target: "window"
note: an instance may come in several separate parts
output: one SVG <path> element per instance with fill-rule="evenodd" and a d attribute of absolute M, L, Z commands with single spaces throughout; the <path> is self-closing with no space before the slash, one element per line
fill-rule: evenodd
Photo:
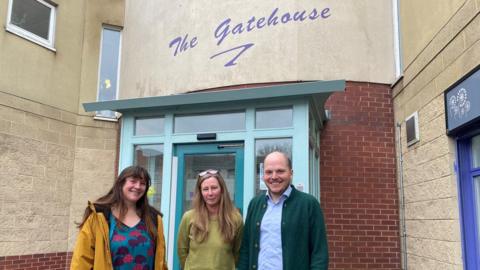
<path fill-rule="evenodd" d="M 310 114 L 309 121 L 309 183 L 310 193 L 318 199 L 320 199 L 320 167 L 319 161 L 320 149 L 320 129 L 313 114 Z"/>
<path fill-rule="evenodd" d="M 160 135 L 164 134 L 164 118 L 162 117 L 143 117 L 141 118 L 136 118 L 135 120 L 135 124 L 134 135 L 137 136 Z"/>
<path fill-rule="evenodd" d="M 43 0 L 9 0 L 9 4 L 6 30 L 17 35 L 48 48 L 54 50 L 55 15 L 55 6 L 51 1 Z"/>
<path fill-rule="evenodd" d="M 99 71 L 99 75 L 98 94 L 97 101 L 105 101 L 116 100 L 117 98 L 119 76 L 120 56 L 120 43 L 121 33 L 119 28 L 108 26 L 104 26 L 102 32 Z M 106 110 L 106 111 L 96 111 L 96 117 L 108 119 L 116 119 L 115 112 Z"/>
<path fill-rule="evenodd" d="M 231 112 L 211 113 L 207 114 L 185 115 L 181 115 L 175 116 L 174 125 L 174 133 L 194 133 L 203 132 L 220 131 L 245 130 L 245 114 L 244 110 L 239 112 Z"/>
<path fill-rule="evenodd" d="M 136 145 L 135 148 L 134 164 L 139 165 L 143 167 L 149 172 L 151 179 L 151 185 L 147 193 L 149 203 L 158 209 L 160 209 L 161 205 L 161 196 L 163 177 L 162 178 L 163 166 L 163 144 L 153 144 L 151 145 Z"/>
<path fill-rule="evenodd" d="M 257 129 L 280 128 L 288 127 L 292 127 L 293 119 L 293 111 L 291 107 L 287 108 L 280 108 L 258 109 L 256 110 L 255 121 L 255 126 Z"/>
<path fill-rule="evenodd" d="M 471 146 L 472 152 L 472 164 L 473 168 L 480 168 L 480 135 L 472 138 L 472 142 Z"/>

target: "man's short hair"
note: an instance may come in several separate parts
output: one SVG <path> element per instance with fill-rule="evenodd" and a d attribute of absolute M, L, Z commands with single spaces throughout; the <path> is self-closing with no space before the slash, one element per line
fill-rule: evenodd
<path fill-rule="evenodd" d="M 285 153 L 281 151 L 275 150 L 277 151 L 273 151 L 266 155 L 264 159 L 265 160 L 270 154 L 277 153 L 281 154 L 287 161 L 287 165 L 291 171 L 292 169 L 292 162 L 289 156 Z"/>

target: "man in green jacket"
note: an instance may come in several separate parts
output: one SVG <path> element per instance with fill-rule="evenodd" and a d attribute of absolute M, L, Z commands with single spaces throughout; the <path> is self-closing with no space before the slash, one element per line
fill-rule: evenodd
<path fill-rule="evenodd" d="M 282 152 L 272 152 L 265 157 L 263 179 L 268 189 L 267 193 L 253 198 L 249 205 L 244 230 L 243 238 L 238 266 L 238 270 L 321 270 L 328 269 L 328 246 L 323 214 L 318 201 L 312 196 L 295 189 L 291 182 L 293 173 L 290 159 Z"/>

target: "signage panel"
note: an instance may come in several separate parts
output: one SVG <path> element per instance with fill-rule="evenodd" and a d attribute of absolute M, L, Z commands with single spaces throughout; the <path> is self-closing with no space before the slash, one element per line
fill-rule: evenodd
<path fill-rule="evenodd" d="M 447 129 L 448 134 L 451 134 L 460 128 L 472 122 L 476 119 L 480 119 L 480 69 L 477 70 L 457 84 L 445 93 L 445 98 Z"/>
<path fill-rule="evenodd" d="M 280 1 L 270 0 L 218 1 L 214 2 L 151 0 L 140 1 L 127 0 L 124 31 L 122 42 L 122 60 L 120 90 L 120 99 L 174 94 L 204 89 L 233 85 L 274 82 L 346 79 L 346 80 L 391 83 L 394 79 L 394 67 L 392 1 L 378 0 L 361 1 L 355 0 L 294 0 Z"/>

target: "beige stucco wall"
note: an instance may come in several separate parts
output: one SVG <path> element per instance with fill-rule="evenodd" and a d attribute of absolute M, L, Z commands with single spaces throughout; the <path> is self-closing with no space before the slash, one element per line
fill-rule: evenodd
<path fill-rule="evenodd" d="M 82 218 L 88 200 L 93 201 L 107 192 L 111 187 L 113 183 L 116 171 L 118 150 L 118 127 L 117 123 L 100 121 L 96 121 L 89 117 L 82 116 L 77 118 L 75 155 L 72 187 L 72 194 L 70 204 L 70 208 L 68 241 L 68 250 L 73 250 L 78 231 L 76 225 Z"/>
<path fill-rule="evenodd" d="M 117 123 L 94 121 L 92 118 L 78 115 L 0 92 L 0 243 L 0 256 L 61 252 L 71 250 L 68 240 L 75 239 L 77 232 L 74 222 L 80 221 L 82 212 L 88 199 L 93 199 L 101 193 L 106 191 L 113 181 L 116 161 Z M 91 138 L 93 132 L 96 138 Z"/>
<path fill-rule="evenodd" d="M 77 112 L 81 66 L 82 62 L 80 56 L 82 52 L 84 25 L 83 21 L 85 16 L 84 1 L 73 1 L 57 0 L 58 6 L 55 42 L 56 53 L 52 51 L 4 30 L 0 31 L 0 91 L 12 94 L 72 112 Z M 2 1 L 0 5 L 0 20 L 5 26 L 8 6 L 8 1 Z"/>
<path fill-rule="evenodd" d="M 402 40 L 402 46 L 405 66 L 409 66 L 415 58 L 434 37 L 438 34 L 439 30 L 443 28 L 445 24 L 457 11 L 461 6 L 465 4 L 466 0 L 453 0 L 443 1 L 440 6 L 436 0 L 425 0 L 421 1 L 411 0 L 402 0 L 400 3 L 400 13 L 403 14 L 402 27 L 402 33 L 404 38 Z"/>
<path fill-rule="evenodd" d="M 55 52 L 6 31 L 0 31 L 0 91 L 12 94 L 71 112 L 78 112 L 83 113 L 82 103 L 96 100 L 98 75 L 99 48 L 102 24 L 123 26 L 124 14 L 124 0 L 92 0 L 74 1 L 56 0 L 57 8 L 57 19 L 55 33 Z M 2 1 L 0 5 L 0 19 L 5 26 L 8 6 L 8 1 Z"/>
<path fill-rule="evenodd" d="M 96 100 L 97 89 L 99 49 L 102 23 L 123 26 L 124 0 L 101 0 L 68 1 L 58 0 L 56 32 L 55 39 L 55 52 L 5 31 L 0 32 L 0 256 L 71 251 L 78 231 L 74 222 L 79 222 L 88 200 L 93 200 L 108 190 L 114 179 L 118 142 L 118 123 L 93 120 L 92 115 L 84 113 L 81 102 Z M 0 21 L 6 22 L 8 0 L 0 3 Z"/>
<path fill-rule="evenodd" d="M 454 140 L 446 136 L 444 101 L 444 91 L 474 68 L 480 64 L 480 0 L 468 0 L 466 1 L 401 1 L 402 40 L 405 48 L 404 55 L 405 67 L 403 80 L 396 85 L 394 91 L 394 103 L 395 121 L 402 124 L 400 134 L 397 128 L 397 135 L 401 136 L 403 163 L 400 169 L 403 174 L 405 186 L 407 249 L 402 251 L 407 253 L 408 269 L 463 269 L 461 243 L 457 181 L 453 166 L 456 152 Z M 404 119 L 418 110 L 420 141 L 410 147 L 406 147 Z M 415 10 L 416 18 L 411 18 L 411 11 Z M 431 16 L 431 13 L 439 11 L 439 16 Z"/>
<path fill-rule="evenodd" d="M 120 98 L 165 95 L 221 86 L 278 81 L 319 80 L 341 79 L 387 83 L 392 83 L 395 78 L 393 34 L 392 1 L 379 0 L 365 1 L 348 0 L 342 1 L 314 1 L 300 0 L 292 1 L 256 0 L 238 1 L 225 1 L 208 4 L 200 1 L 176 2 L 161 0 L 144 1 L 142 5 L 133 0 L 126 0 L 125 26 L 122 44 L 122 64 L 120 90 Z M 319 12 L 329 7 L 329 17 L 325 19 L 298 21 L 256 28 L 250 31 L 243 30 L 241 34 L 230 34 L 217 46 L 219 39 L 215 37 L 215 30 L 227 18 L 231 18 L 230 31 L 240 22 L 246 28 L 250 19 L 255 15 L 255 23 L 264 16 L 266 21 L 277 7 L 279 19 L 286 13 L 294 14 L 305 10 L 307 15 L 315 9 Z M 188 43 L 196 36 L 196 46 L 174 56 L 174 48 L 169 48 L 170 42 L 179 36 L 183 37 L 188 34 Z M 225 67 L 224 65 L 237 55 L 238 50 L 209 59 L 216 54 L 249 43 L 255 44 L 235 60 L 236 65 Z"/>

